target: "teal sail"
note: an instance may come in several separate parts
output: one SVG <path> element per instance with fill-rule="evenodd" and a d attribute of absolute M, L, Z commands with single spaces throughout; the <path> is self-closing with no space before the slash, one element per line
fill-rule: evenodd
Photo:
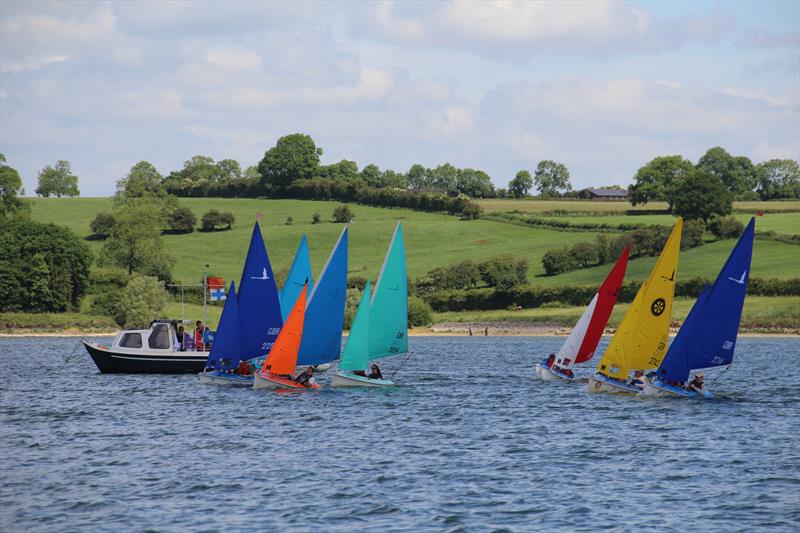
<path fill-rule="evenodd" d="M 752 218 L 721 270 L 712 286 L 704 288 L 669 349 L 657 372 L 658 377 L 673 383 L 684 383 L 692 370 L 730 365 L 733 359 L 740 321 L 748 283 L 753 244 L 755 219 Z"/>
<path fill-rule="evenodd" d="M 329 363 L 340 356 L 346 297 L 348 262 L 348 229 L 345 227 L 331 253 L 308 299 L 303 329 L 302 340 L 300 345 L 297 364 L 301 366 Z"/>
<path fill-rule="evenodd" d="M 283 320 L 285 322 L 305 284 L 308 283 L 308 287 L 309 295 L 313 290 L 313 282 L 309 251 L 307 243 L 307 237 L 303 235 L 295 255 L 293 262 L 289 271 L 283 288 L 280 292 L 280 303 Z"/>
<path fill-rule="evenodd" d="M 236 367 L 239 363 L 242 357 L 240 341 L 240 331 L 238 305 L 238 301 L 234 282 L 231 282 L 218 327 L 216 331 L 213 345 L 206 364 L 206 370 L 225 370 Z"/>
<path fill-rule="evenodd" d="M 343 351 L 339 365 L 339 369 L 352 371 L 367 369 L 369 358 L 369 334 L 370 312 L 370 283 L 368 279 L 365 285 L 360 302 L 349 333 L 348 338 Z"/>
<path fill-rule="evenodd" d="M 408 294 L 405 249 L 403 240 L 402 225 L 398 222 L 374 290 L 371 301 L 369 336 L 369 359 L 378 359 L 408 352 Z"/>

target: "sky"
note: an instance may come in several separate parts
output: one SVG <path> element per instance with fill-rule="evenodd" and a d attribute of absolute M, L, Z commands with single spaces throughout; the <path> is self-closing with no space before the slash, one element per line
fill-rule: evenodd
<path fill-rule="evenodd" d="M 574 188 L 629 183 L 637 169 L 656 156 L 678 154 L 695 161 L 714 145 L 758 162 L 774 158 L 800 159 L 800 1 L 716 2 L 563 1 L 559 2 L 285 2 L 27 2 L 1 0 L 0 5 L 0 151 L 21 174 L 27 194 L 32 196 L 40 169 L 61 159 L 70 160 L 83 196 L 108 196 L 134 163 L 147 159 L 166 175 L 194 155 L 236 159 L 244 167 L 256 164 L 280 136 L 297 132 L 309 134 L 323 150 L 323 164 L 346 159 L 404 172 L 415 162 L 431 167 L 444 163 L 485 170 L 501 188 L 522 168 L 533 172 L 540 160 L 555 160 L 569 167 Z"/>

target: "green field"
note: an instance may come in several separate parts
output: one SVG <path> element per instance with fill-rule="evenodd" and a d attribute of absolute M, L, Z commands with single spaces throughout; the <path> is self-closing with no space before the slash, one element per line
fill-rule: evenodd
<path fill-rule="evenodd" d="M 622 213 L 628 210 L 665 210 L 669 207 L 666 202 L 651 202 L 645 205 L 631 206 L 629 202 L 617 201 L 561 200 L 517 199 L 486 199 L 477 201 L 486 212 L 501 212 L 516 211 L 538 213 L 562 210 L 569 212 L 612 213 Z M 756 210 L 787 211 L 800 212 L 800 201 L 796 200 L 773 202 L 754 201 L 734 202 L 733 206 L 734 210 L 739 210 L 755 212 Z"/>
<path fill-rule="evenodd" d="M 586 308 L 582 307 L 524 309 L 519 311 L 498 310 L 486 311 L 471 311 L 435 313 L 435 322 L 453 322 L 472 323 L 505 322 L 511 323 L 518 322 L 555 323 L 572 327 Z M 797 332 L 800 321 L 800 297 L 765 297 L 755 296 L 746 298 L 742 318 L 742 328 L 753 330 L 767 329 L 775 331 L 785 329 Z M 694 303 L 694 299 L 677 298 L 673 307 L 673 320 L 682 323 Z M 617 327 L 628 308 L 629 304 L 618 303 L 615 307 L 609 322 L 609 327 Z"/>
<path fill-rule="evenodd" d="M 448 215 L 354 205 L 355 219 L 350 225 L 349 274 L 374 278 L 379 271 L 395 222 L 402 219 L 404 225 L 409 274 L 415 278 L 438 266 L 449 265 L 465 259 L 480 260 L 506 253 L 525 258 L 529 261 L 529 279 L 534 283 L 548 286 L 574 284 L 597 285 L 604 279 L 610 266 L 604 265 L 549 277 L 544 277 L 540 259 L 549 250 L 594 238 L 594 232 L 573 232 L 540 227 L 528 227 L 486 220 L 464 221 Z M 181 203 L 190 207 L 199 218 L 210 208 L 233 212 L 237 219 L 232 231 L 164 236 L 166 246 L 177 261 L 173 270 L 175 280 L 193 284 L 202 279 L 203 264 L 209 263 L 211 272 L 238 281 L 255 215 L 260 209 L 265 215 L 262 230 L 274 269 L 289 268 L 300 236 L 307 233 L 315 275 L 320 271 L 343 226 L 328 221 L 337 202 L 239 199 L 182 199 Z M 98 211 L 112 209 L 111 199 L 37 199 L 33 200 L 33 216 L 38 220 L 67 225 L 83 237 L 89 234 L 89 223 Z M 786 278 L 800 277 L 800 245 L 756 239 L 751 276 Z M 730 240 L 710 243 L 682 253 L 678 271 L 679 280 L 696 276 L 713 277 L 721 266 L 734 243 Z M 642 258 L 631 261 L 628 268 L 628 279 L 645 279 L 656 258 Z M 516 201 L 531 203 L 608 205 L 612 202 L 550 202 Z M 310 224 L 313 212 L 320 212 L 324 222 L 317 225 Z M 96 253 L 102 245 L 99 241 L 87 241 Z M 289 215 L 295 222 L 289 226 L 283 224 Z M 762 220 L 786 215 L 767 214 Z M 792 202 L 776 202 L 781 205 Z"/>

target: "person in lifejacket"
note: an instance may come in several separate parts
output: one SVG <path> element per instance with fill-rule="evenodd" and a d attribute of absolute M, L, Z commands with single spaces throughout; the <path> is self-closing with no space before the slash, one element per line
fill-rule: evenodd
<path fill-rule="evenodd" d="M 252 374 L 253 368 L 249 361 L 245 360 L 241 360 L 235 371 L 235 374 L 243 376 L 248 376 Z"/>
<path fill-rule="evenodd" d="M 689 391 L 696 392 L 701 394 L 705 392 L 704 381 L 704 376 L 703 372 L 698 372 L 694 374 L 694 379 L 688 384 L 687 388 Z"/>
<path fill-rule="evenodd" d="M 300 374 L 295 378 L 295 382 L 301 385 L 308 387 L 313 386 L 316 382 L 314 381 L 313 374 L 314 372 L 313 367 L 309 366 Z"/>
<path fill-rule="evenodd" d="M 369 376 L 369 379 L 375 379 L 382 380 L 383 378 L 381 371 L 377 364 L 373 364 L 371 367 L 371 372 Z"/>
<path fill-rule="evenodd" d="M 547 368 L 552 368 L 553 365 L 555 361 L 555 354 L 551 353 L 546 359 L 544 363 Z"/>
<path fill-rule="evenodd" d="M 195 350 L 200 351 L 204 351 L 204 333 L 205 329 L 201 321 L 197 320 L 194 334 L 194 338 Z"/>

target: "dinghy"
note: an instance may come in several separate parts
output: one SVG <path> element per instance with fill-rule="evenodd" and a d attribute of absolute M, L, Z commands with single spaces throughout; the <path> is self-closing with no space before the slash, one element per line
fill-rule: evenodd
<path fill-rule="evenodd" d="M 206 371 L 199 373 L 199 383 L 225 385 L 252 386 L 253 380 L 252 375 L 237 374 L 233 369 L 240 364 L 241 357 L 240 329 L 237 297 L 234 282 L 231 282 L 212 348 L 206 364 Z"/>
<path fill-rule="evenodd" d="M 298 298 L 270 352 L 259 370 L 254 374 L 253 389 L 296 389 L 300 390 L 321 388 L 318 384 L 314 383 L 308 386 L 296 382 L 292 374 L 296 367 L 299 348 L 302 336 L 306 306 L 307 287 L 304 287 Z"/>
<path fill-rule="evenodd" d="M 307 237 L 303 235 L 297 250 L 283 287 L 279 294 L 280 304 L 283 320 L 285 321 L 304 286 L 307 282 L 309 289 L 313 291 L 313 282 L 309 251 L 307 241 Z"/>
<path fill-rule="evenodd" d="M 654 369 L 659 366 L 666 352 L 669 336 L 669 330 L 682 228 L 682 219 L 679 217 L 649 277 L 640 288 L 618 327 L 597 367 L 595 374 L 589 378 L 588 389 L 590 393 L 606 392 L 632 394 L 638 394 L 641 389 L 636 385 L 629 382 L 629 372 L 636 370 Z"/>
<path fill-rule="evenodd" d="M 366 370 L 369 361 L 408 353 L 408 296 L 406 262 L 401 223 L 398 222 L 374 290 L 370 300 L 369 283 L 365 287 L 338 370 L 331 380 L 331 387 L 351 387 L 355 386 L 382 387 L 394 386 L 394 382 L 386 379 L 371 379 L 353 372 Z"/>
<path fill-rule="evenodd" d="M 311 365 L 316 371 L 323 371 L 330 368 L 330 363 L 340 357 L 346 298 L 348 262 L 348 228 L 344 227 L 313 289 L 310 293 L 306 307 L 302 336 L 297 361 L 299 371 Z"/>
<path fill-rule="evenodd" d="M 608 322 L 624 278 L 629 254 L 627 245 L 616 263 L 567 338 L 555 356 L 551 367 L 544 363 L 535 364 L 536 377 L 545 381 L 574 381 L 574 373 L 572 369 L 576 364 L 589 361 L 593 356 Z"/>
<path fill-rule="evenodd" d="M 281 329 L 283 322 L 278 294 L 269 258 L 263 241 L 258 223 L 255 222 L 236 298 L 239 327 L 239 337 L 240 353 L 236 358 L 229 352 L 224 359 L 214 362 L 214 366 L 207 365 L 205 369 L 200 375 L 200 382 L 220 384 L 228 380 L 231 384 L 251 386 L 252 378 L 244 382 L 240 376 L 233 373 L 243 358 L 255 366 L 255 362 L 269 353 Z M 227 300 L 223 313 L 229 304 Z"/>
<path fill-rule="evenodd" d="M 692 398 L 714 396 L 708 389 L 701 393 L 689 390 L 683 386 L 693 371 L 704 369 L 729 366 L 733 360 L 739 325 L 748 283 L 753 244 L 755 219 L 752 218 L 711 287 L 706 286 L 702 291 L 673 342 L 652 380 L 646 381 L 640 396 Z"/>

